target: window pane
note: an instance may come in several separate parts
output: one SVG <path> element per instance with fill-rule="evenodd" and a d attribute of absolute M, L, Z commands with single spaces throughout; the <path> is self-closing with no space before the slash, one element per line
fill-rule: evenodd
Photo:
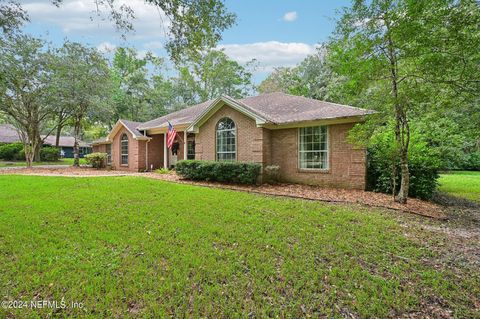
<path fill-rule="evenodd" d="M 217 153 L 216 157 L 218 161 L 234 161 L 236 157 L 236 133 L 235 124 L 230 118 L 224 118 L 219 121 L 217 125 L 216 140 L 216 149 Z"/>
<path fill-rule="evenodd" d="M 318 126 L 316 127 L 299 128 L 299 167 L 307 169 L 328 169 L 328 145 L 327 126 Z"/>

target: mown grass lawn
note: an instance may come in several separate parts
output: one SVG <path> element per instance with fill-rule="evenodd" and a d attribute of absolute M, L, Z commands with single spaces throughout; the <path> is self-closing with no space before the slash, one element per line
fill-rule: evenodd
<path fill-rule="evenodd" d="M 247 318 L 276 317 L 297 318 L 307 316 L 343 317 L 350 313 L 363 317 L 397 317 L 408 313 L 427 314 L 432 308 L 450 311 L 457 317 L 478 317 L 476 301 L 480 293 L 480 280 L 478 272 L 459 266 L 433 264 L 441 255 L 408 234 L 415 231 L 424 234 L 423 230 L 401 226 L 394 214 L 352 206 L 332 205 L 316 202 L 268 197 L 232 191 L 204 188 L 133 177 L 72 178 L 0 175 L 0 295 L 2 300 L 52 300 L 83 303 L 84 309 L 37 310 L 25 309 L 0 309 L 0 317 L 67 317 L 114 318 L 137 317 L 153 318 L 174 317 Z M 440 239 L 435 237 L 430 244 L 436 244 Z"/>
<path fill-rule="evenodd" d="M 58 161 L 50 162 L 34 162 L 33 164 L 34 166 L 45 165 L 73 165 L 73 158 L 63 158 Z M 26 166 L 26 162 L 24 161 L 4 161 L 0 160 L 0 167 L 9 167 Z M 84 158 L 80 158 L 80 163 L 81 165 L 86 164 L 86 162 Z"/>
<path fill-rule="evenodd" d="M 441 174 L 439 181 L 440 184 L 439 189 L 441 191 L 457 197 L 465 198 L 480 203 L 480 172 L 472 171 L 453 171 L 445 174 Z"/>

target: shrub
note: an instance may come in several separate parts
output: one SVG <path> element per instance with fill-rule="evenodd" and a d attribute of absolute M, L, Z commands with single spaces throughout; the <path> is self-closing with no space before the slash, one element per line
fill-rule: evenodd
<path fill-rule="evenodd" d="M 40 159 L 43 161 L 50 161 L 48 162 L 58 161 L 60 157 L 60 149 L 56 147 L 52 147 L 46 146 L 48 147 L 43 147 L 40 152 Z"/>
<path fill-rule="evenodd" d="M 11 143 L 13 144 L 8 144 L 0 145 L 0 159 L 7 160 L 25 160 L 24 153 L 22 158 L 23 144 L 19 143 Z"/>
<path fill-rule="evenodd" d="M 84 158 L 85 158 L 86 162 L 94 168 L 100 169 L 106 167 L 107 153 L 94 152 L 94 153 L 87 154 Z"/>
<path fill-rule="evenodd" d="M 476 151 L 478 152 L 473 152 L 467 155 L 467 158 L 462 168 L 466 170 L 480 170 L 480 151 Z"/>
<path fill-rule="evenodd" d="M 261 172 L 261 165 L 257 163 L 224 162 L 203 161 L 197 160 L 182 160 L 177 163 L 176 168 L 177 173 L 185 178 L 193 180 L 200 180 L 237 183 L 246 184 L 255 184 Z"/>
<path fill-rule="evenodd" d="M 273 182 L 277 182 L 279 181 L 280 173 L 280 167 L 277 165 L 269 165 L 265 167 L 265 173 L 268 179 L 268 181 Z"/>
<path fill-rule="evenodd" d="M 371 147 L 368 148 L 367 167 L 367 189 L 378 192 L 389 193 L 393 193 L 393 183 L 395 179 L 397 193 L 399 191 L 400 181 L 400 161 L 395 154 L 395 147 L 392 134 L 385 133 L 375 137 Z M 440 161 L 437 154 L 423 142 L 413 138 L 410 145 L 409 154 L 409 165 L 410 179 L 409 196 L 425 199 L 431 198 L 435 191 L 438 185 L 437 180 L 439 176 L 438 172 L 440 165 Z M 397 173 L 394 180 L 392 174 L 394 166 Z"/>
<path fill-rule="evenodd" d="M 170 174 L 171 172 L 172 171 L 166 168 L 159 168 L 161 169 L 157 169 L 153 172 L 160 174 Z"/>

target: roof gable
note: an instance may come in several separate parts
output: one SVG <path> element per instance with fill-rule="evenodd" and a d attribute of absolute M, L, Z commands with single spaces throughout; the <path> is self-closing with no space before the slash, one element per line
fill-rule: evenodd
<path fill-rule="evenodd" d="M 114 136 L 118 133 L 118 132 L 123 126 L 130 133 L 131 133 L 133 138 L 139 140 L 146 140 L 151 139 L 148 137 L 143 135 L 137 128 L 141 123 L 132 121 L 125 120 L 119 119 L 113 128 L 108 135 L 107 138 L 108 141 L 112 141 Z"/>
<path fill-rule="evenodd" d="M 228 96 L 223 95 L 212 102 L 192 123 L 188 128 L 187 131 L 197 133 L 200 127 L 214 114 L 222 107 L 226 105 L 247 116 L 255 120 L 256 124 L 259 125 L 267 123 L 268 121 L 264 116 L 260 114 L 250 107 Z"/>

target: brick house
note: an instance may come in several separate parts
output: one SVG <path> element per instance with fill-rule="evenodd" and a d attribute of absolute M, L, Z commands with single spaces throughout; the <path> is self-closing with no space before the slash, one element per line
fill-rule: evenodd
<path fill-rule="evenodd" d="M 116 124 L 105 140 L 93 142 L 94 151 L 109 153 L 109 162 L 115 168 L 135 171 L 174 166 L 178 160 L 187 159 L 252 162 L 260 163 L 264 166 L 277 164 L 280 168 L 280 179 L 290 182 L 313 184 L 335 187 L 364 189 L 366 174 L 366 151 L 351 144 L 347 140 L 348 131 L 356 124 L 364 121 L 365 116 L 373 112 L 368 110 L 279 93 L 272 93 L 241 99 L 235 99 L 225 96 L 190 107 L 144 123 L 120 120 Z M 169 121 L 178 133 L 172 150 L 167 149 L 166 143 Z"/>

